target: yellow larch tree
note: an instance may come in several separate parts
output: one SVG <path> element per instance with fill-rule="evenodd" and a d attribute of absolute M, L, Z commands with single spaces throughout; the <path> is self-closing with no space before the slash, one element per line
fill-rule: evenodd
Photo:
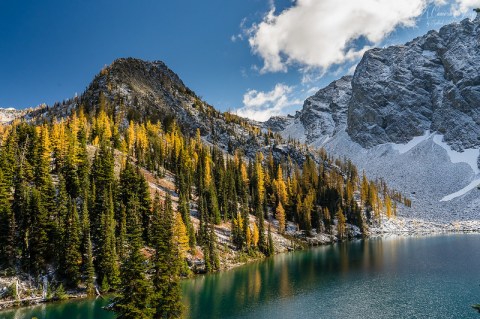
<path fill-rule="evenodd" d="M 174 227 L 174 237 L 173 239 L 175 244 L 178 249 L 179 253 L 182 258 L 184 258 L 189 248 L 189 238 L 187 232 L 187 230 L 182 218 L 181 214 L 177 212 L 176 214 L 175 212 Z"/>
<path fill-rule="evenodd" d="M 281 203 L 280 201 L 276 209 L 276 219 L 278 220 L 279 226 L 279 232 L 284 235 L 286 224 L 285 211 L 282 205 L 282 201 Z"/>
<path fill-rule="evenodd" d="M 259 239 L 259 230 L 256 224 L 256 223 L 253 224 L 252 239 L 252 245 L 253 247 L 257 247 Z"/>

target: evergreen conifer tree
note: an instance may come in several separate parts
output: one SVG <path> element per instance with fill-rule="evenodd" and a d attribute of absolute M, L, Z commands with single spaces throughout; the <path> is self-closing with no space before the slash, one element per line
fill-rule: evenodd
<path fill-rule="evenodd" d="M 80 244 L 80 240 L 79 236 L 80 234 L 79 219 L 76 204 L 71 200 L 69 212 L 64 223 L 65 227 L 64 259 L 63 264 L 63 273 L 67 281 L 68 287 L 76 287 L 80 279 L 80 267 L 81 263 Z"/>
<path fill-rule="evenodd" d="M 142 230 L 140 218 L 138 218 L 132 226 L 132 232 L 129 236 L 129 254 L 121 268 L 122 285 L 121 296 L 116 300 L 114 308 L 118 315 L 117 318 L 126 319 L 151 319 L 155 311 L 152 302 L 152 287 L 151 283 L 146 277 L 147 268 L 146 265 L 146 260 L 141 251 L 142 243 Z"/>
<path fill-rule="evenodd" d="M 154 212 L 152 230 L 152 242 L 156 251 L 153 260 L 154 267 L 154 272 L 152 280 L 155 294 L 152 302 L 155 309 L 154 318 L 179 318 L 182 312 L 181 293 L 179 284 L 180 262 L 178 254 L 178 250 L 175 246 L 173 240 L 173 229 L 174 225 L 173 220 L 173 211 L 171 199 L 169 194 L 167 194 L 163 208 L 160 207 L 160 202 L 158 193 L 157 192 L 154 207 Z"/>

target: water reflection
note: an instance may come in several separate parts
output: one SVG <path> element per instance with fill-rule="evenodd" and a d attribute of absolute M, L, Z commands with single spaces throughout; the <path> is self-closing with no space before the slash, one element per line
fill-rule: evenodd
<path fill-rule="evenodd" d="M 102 309 L 103 306 L 107 305 L 109 300 L 100 298 L 98 299 L 86 299 L 60 302 L 56 303 L 42 304 L 34 306 L 15 309 L 0 312 L 0 319 L 29 319 L 35 317 L 39 319 L 111 319 L 115 318 L 114 313 Z"/>
<path fill-rule="evenodd" d="M 348 287 L 352 283 L 360 282 L 358 289 L 376 289 L 371 285 L 376 285 L 381 289 L 389 289 L 387 285 L 398 285 L 397 280 L 402 276 L 409 276 L 409 271 L 424 271 L 425 258 L 437 259 L 441 265 L 443 256 L 436 252 L 428 257 L 435 240 L 396 237 L 389 239 L 372 239 L 321 247 L 299 253 L 282 254 L 264 261 L 243 266 L 234 270 L 187 281 L 183 284 L 185 302 L 188 306 L 187 317 L 203 318 L 243 317 L 255 308 L 267 308 L 269 303 L 274 303 L 280 300 L 292 300 L 298 296 L 307 295 L 313 292 L 319 296 L 324 296 L 337 287 Z M 373 301 L 381 303 L 381 299 Z"/>
<path fill-rule="evenodd" d="M 366 269 L 377 271 L 383 267 L 383 249 L 381 240 L 369 240 L 321 247 L 303 252 L 299 255 L 298 253 L 283 254 L 262 262 L 250 264 L 231 271 L 209 276 L 204 276 L 184 283 L 185 302 L 188 306 L 188 316 L 202 317 L 204 318 L 217 317 L 220 313 L 224 316 L 235 314 L 257 305 L 281 298 L 287 299 L 296 294 L 308 291 L 310 289 L 317 289 L 324 282 L 341 279 L 345 280 L 359 269 Z"/>
<path fill-rule="evenodd" d="M 322 247 L 302 252 L 286 254 L 217 274 L 200 277 L 182 282 L 187 318 L 321 318 L 363 319 L 376 318 L 479 318 L 469 305 L 480 302 L 480 249 L 480 235 L 451 235 L 437 237 L 372 239 Z M 102 310 L 109 300 L 97 299 L 50 304 L 4 312 L 0 312 L 0 319 L 20 319 L 36 317 L 40 319 L 113 319 L 115 314 Z"/>

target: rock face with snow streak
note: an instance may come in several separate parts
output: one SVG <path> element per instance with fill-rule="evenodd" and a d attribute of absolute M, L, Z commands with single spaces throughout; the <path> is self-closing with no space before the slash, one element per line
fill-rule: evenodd
<path fill-rule="evenodd" d="M 345 77 L 332 83 L 306 100 L 302 110 L 292 118 L 275 118 L 267 121 L 265 125 L 275 131 L 286 131 L 284 135 L 299 131 L 300 124 L 306 136 L 298 138 L 310 144 L 334 135 L 344 124 L 352 140 L 367 148 L 386 143 L 405 143 L 428 130 L 442 133 L 446 142 L 456 151 L 480 146 L 480 16 L 473 21 L 468 19 L 442 27 L 439 31 L 430 31 L 425 35 L 403 45 L 393 46 L 383 49 L 374 49 L 367 51 L 357 67 L 353 78 Z"/>
<path fill-rule="evenodd" d="M 352 78 L 348 75 L 338 80 L 333 82 L 325 88 L 320 90 L 316 94 L 305 101 L 302 112 L 298 114 L 298 119 L 303 123 L 307 133 L 307 141 L 312 141 L 317 139 L 322 136 L 327 136 L 331 137 L 347 124 L 347 112 L 348 103 L 351 98 L 351 82 Z"/>
<path fill-rule="evenodd" d="M 299 138 L 310 144 L 338 133 L 341 126 L 346 125 L 346 129 L 352 140 L 367 148 L 386 143 L 406 143 L 414 137 L 423 135 L 426 130 L 440 133 L 452 148 L 459 151 L 480 146 L 480 15 L 474 20 L 468 19 L 442 27 L 439 31 L 432 31 L 405 44 L 367 51 L 357 67 L 353 77 L 345 77 L 332 83 L 306 100 L 302 110 L 296 114 L 294 118 L 276 118 L 266 122 L 265 125 L 275 131 L 285 131 L 284 136 L 293 131 L 291 126 L 303 126 L 305 138 Z"/>
<path fill-rule="evenodd" d="M 274 131 L 284 131 L 283 135 L 299 139 L 310 144 L 320 139 L 331 137 L 335 134 L 344 129 L 347 123 L 348 104 L 351 99 L 351 89 L 352 76 L 346 76 L 333 82 L 326 87 L 320 90 L 314 95 L 305 101 L 302 110 L 293 117 L 274 117 L 268 120 L 264 125 Z"/>
<path fill-rule="evenodd" d="M 306 101 L 302 110 L 298 111 L 294 117 L 278 117 L 266 122 L 265 126 L 285 137 L 290 136 L 315 147 L 323 147 L 332 155 L 349 158 L 371 178 L 384 178 L 390 186 L 401 191 L 413 200 L 413 208 L 400 212 L 404 217 L 453 222 L 479 219 L 480 195 L 480 175 L 477 163 L 480 145 L 480 16 L 473 20 L 465 20 L 442 27 L 439 31 L 432 31 L 406 44 L 382 49 L 374 49 L 367 52 L 357 67 L 353 78 L 344 78 L 331 84 Z"/>
<path fill-rule="evenodd" d="M 370 147 L 387 142 L 404 143 L 428 130 L 439 132 L 445 136 L 445 141 L 458 150 L 480 146 L 480 17 L 472 21 L 468 19 L 442 27 L 439 31 L 432 31 L 404 45 L 371 50 L 366 53 L 356 69 L 352 82 L 352 97 L 349 103 L 348 118 L 348 132 L 352 139 L 365 147 Z"/>

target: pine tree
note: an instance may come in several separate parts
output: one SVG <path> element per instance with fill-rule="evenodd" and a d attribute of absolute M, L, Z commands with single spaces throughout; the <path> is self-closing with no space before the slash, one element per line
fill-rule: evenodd
<path fill-rule="evenodd" d="M 325 228 L 327 233 L 331 234 L 331 215 L 329 210 L 328 207 L 324 207 L 322 212 Z"/>
<path fill-rule="evenodd" d="M 8 184 L 4 174 L 0 169 L 0 265 L 4 262 L 6 266 L 10 267 L 14 266 L 16 257 L 15 246 L 15 242 L 16 224 L 15 217 L 11 209 L 10 200 L 10 195 L 8 189 Z"/>
<path fill-rule="evenodd" d="M 51 166 L 51 148 L 48 128 L 44 125 L 38 128 L 40 136 L 38 141 L 36 144 L 35 164 L 34 177 L 35 185 L 39 192 L 41 197 L 41 201 L 46 209 L 48 213 L 55 212 L 55 190 L 51 175 L 50 176 Z"/>
<path fill-rule="evenodd" d="M 142 238 L 145 243 L 149 241 L 148 235 L 149 237 L 149 230 L 151 226 L 151 206 L 152 204 L 151 199 L 151 195 L 149 186 L 144 176 L 137 167 L 137 196 L 139 204 L 139 215 L 141 216 L 142 230 Z"/>
<path fill-rule="evenodd" d="M 109 202 L 113 200 L 108 197 L 110 195 L 114 189 L 114 162 L 112 150 L 104 143 L 101 143 L 98 152 L 95 156 L 92 167 L 90 176 L 91 180 L 91 188 L 90 195 L 91 205 L 90 214 L 91 222 L 92 238 L 96 246 L 99 246 L 101 239 L 104 235 L 103 230 L 102 217 L 104 216 L 106 211 L 110 210 Z"/>
<path fill-rule="evenodd" d="M 287 203 L 287 191 L 286 184 L 283 178 L 283 171 L 281 167 L 282 166 L 278 166 L 277 175 L 277 177 L 274 183 L 276 193 L 278 202 L 285 204 Z"/>
<path fill-rule="evenodd" d="M 33 188 L 30 193 L 29 198 L 29 214 L 31 217 L 31 223 L 26 232 L 26 237 L 28 254 L 25 262 L 27 263 L 28 271 L 33 274 L 38 275 L 46 270 L 48 247 L 48 214 L 42 202 L 42 197 L 40 193 L 37 189 Z"/>
<path fill-rule="evenodd" d="M 89 232 L 86 238 L 86 254 L 85 259 L 86 261 L 84 265 L 85 270 L 84 272 L 85 276 L 86 290 L 88 296 L 93 296 L 95 293 L 95 271 L 93 261 L 92 243 L 91 242 L 90 235 Z"/>
<path fill-rule="evenodd" d="M 71 212 L 71 200 L 68 195 L 64 178 L 61 174 L 59 177 L 59 182 L 57 187 L 56 204 L 55 219 L 49 221 L 49 236 L 51 239 L 49 249 L 54 252 L 55 257 L 58 262 L 61 269 L 65 269 L 66 240 L 66 233 L 67 225 L 66 223 Z"/>
<path fill-rule="evenodd" d="M 275 252 L 274 246 L 273 239 L 271 231 L 271 227 L 269 223 L 268 230 L 268 247 L 267 254 L 265 255 L 269 256 L 273 255 Z"/>
<path fill-rule="evenodd" d="M 311 232 L 312 228 L 311 218 L 312 212 L 314 208 L 314 201 L 315 197 L 313 191 L 311 190 L 305 197 L 305 198 L 301 207 L 301 217 L 300 215 L 301 228 L 305 230 L 309 233 Z"/>
<path fill-rule="evenodd" d="M 173 210 L 170 195 L 167 194 L 163 209 L 160 208 L 158 192 L 154 202 L 154 212 L 152 230 L 152 242 L 156 251 L 153 259 L 154 269 L 153 279 L 154 292 L 155 294 L 152 302 L 155 308 L 154 318 L 178 318 L 182 315 L 181 293 L 179 284 L 180 262 L 178 254 L 178 250 L 173 243 Z"/>
<path fill-rule="evenodd" d="M 257 224 L 259 235 L 258 245 L 259 249 L 262 253 L 266 253 L 268 249 L 267 244 L 265 237 L 264 214 L 262 208 L 257 208 Z"/>
<path fill-rule="evenodd" d="M 245 235 L 243 230 L 243 226 L 244 220 L 243 222 L 242 214 L 238 213 L 237 213 L 235 218 L 232 219 L 232 240 L 235 245 L 237 249 L 241 249 L 244 247 L 245 239 Z"/>
<path fill-rule="evenodd" d="M 86 290 L 88 296 L 93 296 L 95 293 L 95 281 L 94 283 L 95 271 L 93 261 L 93 254 L 91 238 L 90 233 L 90 222 L 88 210 L 88 200 L 86 190 L 83 197 L 81 222 L 82 232 L 81 244 L 82 260 L 82 269 L 83 277 L 85 278 Z"/>
<path fill-rule="evenodd" d="M 25 181 L 23 167 L 21 162 L 17 172 L 16 171 L 14 186 L 15 184 L 14 196 L 12 206 L 13 217 L 18 224 L 18 228 L 23 231 L 18 231 L 18 242 L 20 243 L 21 255 L 21 260 L 24 270 L 28 270 L 29 258 L 29 235 L 32 222 L 29 206 L 29 191 Z"/>
<path fill-rule="evenodd" d="M 392 216 L 392 204 L 391 197 L 387 194 L 385 194 L 385 209 L 387 218 L 391 218 Z"/>
<path fill-rule="evenodd" d="M 221 218 L 220 211 L 218 204 L 218 200 L 217 195 L 214 184 L 212 183 L 211 183 L 206 193 L 207 203 L 207 207 L 209 214 L 212 218 L 213 222 L 217 225 L 221 222 Z"/>
<path fill-rule="evenodd" d="M 361 203 L 366 206 L 370 204 L 367 202 L 368 198 L 369 184 L 364 170 L 362 175 L 361 190 Z"/>
<path fill-rule="evenodd" d="M 107 277 L 109 287 L 114 289 L 120 284 L 118 261 L 115 244 L 115 226 L 113 205 L 112 194 L 110 190 L 106 195 L 103 196 L 106 202 L 103 206 L 105 207 L 105 211 L 102 212 L 101 219 L 101 232 L 100 230 L 101 237 L 99 241 L 100 245 L 99 246 L 96 260 L 97 264 L 96 269 L 102 283 Z"/>
<path fill-rule="evenodd" d="M 256 157 L 255 164 L 255 175 L 254 180 L 255 182 L 254 187 L 255 201 L 255 205 L 257 208 L 263 205 L 265 197 L 265 183 L 264 179 L 265 179 L 264 171 L 262 165 L 263 156 L 262 153 L 258 153 Z"/>
<path fill-rule="evenodd" d="M 71 198 L 75 198 L 79 196 L 80 188 L 80 181 L 78 177 L 75 154 L 70 152 L 63 167 L 62 171 L 63 177 L 64 175 L 66 185 L 66 189 L 68 189 L 69 195 Z"/>
<path fill-rule="evenodd" d="M 187 229 L 188 236 L 190 248 L 194 248 L 196 244 L 196 242 L 195 231 L 190 218 L 190 213 L 189 206 L 187 198 L 187 195 L 184 195 L 184 193 L 180 193 L 179 196 L 179 203 L 178 210 Z"/>
<path fill-rule="evenodd" d="M 184 259 L 189 248 L 189 240 L 187 234 L 187 230 L 183 222 L 182 217 L 180 213 L 176 213 L 174 217 L 174 221 L 173 238 L 174 244 L 177 248 L 179 253 L 179 257 L 183 259 L 183 257 Z"/>
<path fill-rule="evenodd" d="M 4 229 L 7 233 L 5 234 L 3 246 L 4 247 L 3 251 L 6 263 L 6 265 L 10 267 L 14 267 L 16 263 L 17 259 L 17 245 L 16 241 L 17 237 L 17 226 L 14 213 L 9 209 L 7 208 L 3 211 L 6 221 Z"/>
<path fill-rule="evenodd" d="M 151 319 L 155 311 L 152 302 L 152 286 L 150 282 L 146 277 L 146 262 L 145 258 L 141 252 L 142 240 L 142 230 L 140 218 L 138 219 L 133 226 L 132 232 L 129 236 L 130 248 L 129 256 L 123 264 L 121 270 L 122 283 L 121 296 L 116 300 L 114 308 L 118 315 L 117 318 L 126 319 Z"/>
<path fill-rule="evenodd" d="M 116 239 L 117 246 L 117 250 L 119 258 L 122 259 L 126 256 L 127 238 L 127 215 L 125 206 L 124 206 L 122 202 L 120 209 L 120 212 L 118 220 L 117 235 L 117 241 Z"/>
<path fill-rule="evenodd" d="M 199 245 L 203 245 L 206 241 L 208 239 L 207 232 L 206 224 L 206 220 L 208 217 L 208 213 L 206 210 L 206 206 L 204 198 L 203 193 L 199 195 L 197 202 L 198 211 L 199 219 L 199 228 L 197 236 L 197 242 Z"/>
<path fill-rule="evenodd" d="M 211 272 L 216 271 L 220 269 L 220 263 L 217 246 L 217 237 L 214 231 L 214 227 L 213 223 L 209 223 L 209 230 L 208 251 L 208 257 L 210 266 L 211 267 L 207 268 L 207 272 Z"/>
<path fill-rule="evenodd" d="M 253 224 L 253 229 L 250 233 L 251 237 L 251 244 L 254 249 L 258 248 L 259 238 L 259 231 L 256 223 Z"/>
<path fill-rule="evenodd" d="M 79 219 L 76 204 L 71 201 L 70 206 L 69 213 L 66 217 L 65 224 L 65 235 L 64 252 L 63 273 L 67 281 L 69 287 L 77 287 L 80 277 L 80 266 L 81 262 L 80 245 L 80 240 L 79 236 L 80 232 L 79 225 Z"/>

